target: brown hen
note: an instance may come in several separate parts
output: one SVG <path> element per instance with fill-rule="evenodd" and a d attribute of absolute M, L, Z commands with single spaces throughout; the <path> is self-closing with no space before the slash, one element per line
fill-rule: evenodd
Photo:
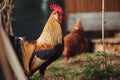
<path fill-rule="evenodd" d="M 85 52 L 88 46 L 88 41 L 86 37 L 85 36 L 83 29 L 82 22 L 81 24 L 80 20 L 77 20 L 77 21 L 70 33 L 65 36 L 64 39 L 64 49 L 63 54 L 65 59 L 67 60 L 71 57 L 76 56 L 74 55 L 81 54 L 83 52 Z"/>

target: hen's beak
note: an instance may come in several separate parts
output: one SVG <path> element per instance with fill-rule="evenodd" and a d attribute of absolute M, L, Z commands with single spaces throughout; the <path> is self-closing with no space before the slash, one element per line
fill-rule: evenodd
<path fill-rule="evenodd" d="M 69 57 L 64 57 L 67 62 L 69 59 Z"/>
<path fill-rule="evenodd" d="M 63 53 L 65 60 L 68 61 L 69 59 L 69 55 L 68 55 L 64 53 Z"/>

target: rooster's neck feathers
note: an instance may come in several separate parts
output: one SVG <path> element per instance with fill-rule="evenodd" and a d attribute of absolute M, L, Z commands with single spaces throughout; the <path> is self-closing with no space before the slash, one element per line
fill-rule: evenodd
<path fill-rule="evenodd" d="M 61 44 L 62 42 L 62 32 L 61 27 L 58 21 L 55 19 L 54 14 L 53 12 L 52 12 L 43 30 L 40 36 L 37 40 L 37 43 L 40 44 L 47 44 L 51 43 L 52 45 Z"/>

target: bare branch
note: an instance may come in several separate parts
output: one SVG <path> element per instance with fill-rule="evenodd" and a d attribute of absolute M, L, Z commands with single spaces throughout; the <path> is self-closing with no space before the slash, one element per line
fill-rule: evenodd
<path fill-rule="evenodd" d="M 11 16 L 13 5 L 13 0 L 10 0 L 9 9 L 8 7 L 7 14 L 7 21 L 6 26 L 5 30 L 6 28 L 6 33 L 9 35 L 13 35 L 13 31 L 11 25 Z"/>
<path fill-rule="evenodd" d="M 0 15 L 2 13 L 5 8 L 7 3 L 6 4 L 6 0 L 3 1 L 4 4 L 2 8 L 0 10 Z"/>

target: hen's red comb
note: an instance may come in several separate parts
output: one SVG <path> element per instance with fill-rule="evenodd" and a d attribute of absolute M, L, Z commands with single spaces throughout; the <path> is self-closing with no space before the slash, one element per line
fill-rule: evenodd
<path fill-rule="evenodd" d="M 61 8 L 60 6 L 55 4 L 51 4 L 50 7 L 51 10 L 56 10 L 60 12 L 63 12 L 62 6 Z"/>

